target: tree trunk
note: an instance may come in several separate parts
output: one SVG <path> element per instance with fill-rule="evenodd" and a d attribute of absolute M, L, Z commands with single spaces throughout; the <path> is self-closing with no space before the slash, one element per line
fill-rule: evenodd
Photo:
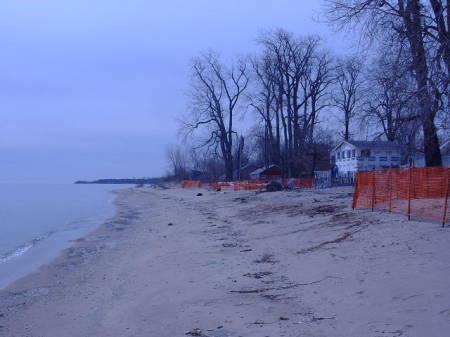
<path fill-rule="evenodd" d="M 349 129 L 350 125 L 350 114 L 349 112 L 345 112 L 344 129 L 345 127 L 344 134 L 344 140 L 348 141 L 350 137 Z"/>
<path fill-rule="evenodd" d="M 280 109 L 282 106 L 282 96 L 280 93 L 280 97 L 277 99 L 279 100 L 277 108 L 275 112 L 276 114 L 276 142 L 274 152 L 275 154 L 274 163 L 278 165 L 281 165 L 281 144 L 280 123 Z"/>
<path fill-rule="evenodd" d="M 440 149 L 434 119 L 429 115 L 425 116 L 422 122 L 423 127 L 424 139 L 424 146 L 425 162 L 426 166 L 442 166 L 442 161 Z"/>
<path fill-rule="evenodd" d="M 288 157 L 289 153 L 288 148 L 288 136 L 286 122 L 286 117 L 282 114 L 281 118 L 283 125 L 284 143 L 284 147 L 283 160 L 283 171 L 286 176 L 289 176 L 289 172 Z"/>
<path fill-rule="evenodd" d="M 421 9 L 421 5 L 418 0 L 408 0 L 406 9 L 401 4 L 399 8 L 405 24 L 407 37 L 409 42 L 413 61 L 412 65 L 417 85 L 418 96 L 419 104 L 421 108 L 422 124 L 424 135 L 424 144 L 425 162 L 426 166 L 441 166 L 442 162 L 436 128 L 434 121 L 436 113 L 433 109 L 433 99 L 430 91 L 428 78 L 429 72 L 426 56 L 425 48 L 422 34 Z"/>
<path fill-rule="evenodd" d="M 233 181 L 233 161 L 232 159 L 233 157 L 231 153 L 227 153 L 227 157 L 225 160 L 225 167 L 226 181 Z"/>
<path fill-rule="evenodd" d="M 293 144 L 292 111 L 292 107 L 290 97 L 290 95 L 287 95 L 286 97 L 287 117 L 286 115 L 287 122 L 286 120 L 287 130 L 287 150 L 286 157 L 288 172 L 289 177 L 291 177 L 292 171 L 293 148 Z"/>

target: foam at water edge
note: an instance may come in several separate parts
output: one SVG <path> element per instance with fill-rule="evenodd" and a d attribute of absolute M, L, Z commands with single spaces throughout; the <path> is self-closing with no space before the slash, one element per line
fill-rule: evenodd
<path fill-rule="evenodd" d="M 33 239 L 32 241 L 23 245 L 12 251 L 7 253 L 4 255 L 0 255 L 0 264 L 6 263 L 7 262 L 24 254 L 39 242 L 47 238 L 55 232 L 50 232 L 38 238 Z"/>

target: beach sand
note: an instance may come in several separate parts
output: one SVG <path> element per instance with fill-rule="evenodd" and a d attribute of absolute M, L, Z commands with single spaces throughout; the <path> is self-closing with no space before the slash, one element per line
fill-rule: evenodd
<path fill-rule="evenodd" d="M 436 223 L 416 220 L 408 221 L 405 215 L 351 209 L 351 188 L 264 193 L 245 191 L 212 191 L 192 189 L 144 187 L 119 191 L 116 202 L 118 209 L 116 216 L 89 235 L 76 241 L 55 260 L 0 292 L 0 336 L 19 337 L 174 337 L 178 336 L 239 337 L 290 336 L 394 337 L 398 336 L 443 337 L 450 335 L 450 228 L 442 228 Z"/>

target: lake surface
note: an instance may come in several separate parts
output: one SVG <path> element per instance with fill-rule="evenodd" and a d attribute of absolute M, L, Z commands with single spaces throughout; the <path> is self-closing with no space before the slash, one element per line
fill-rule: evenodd
<path fill-rule="evenodd" d="M 115 210 L 113 203 L 115 195 L 109 192 L 115 189 L 125 188 L 129 186 L 119 185 L 32 184 L 0 184 L 0 288 L 4 287 L 11 282 L 31 272 L 56 257 L 61 250 L 71 245 L 71 241 L 85 235 L 114 214 Z"/>

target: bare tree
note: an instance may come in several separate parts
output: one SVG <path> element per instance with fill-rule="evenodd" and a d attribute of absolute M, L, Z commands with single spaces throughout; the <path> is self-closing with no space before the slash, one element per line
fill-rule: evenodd
<path fill-rule="evenodd" d="M 274 59 L 268 54 L 264 54 L 260 57 L 256 57 L 252 59 L 252 66 L 255 79 L 252 92 L 248 94 L 248 99 L 252 108 L 259 116 L 263 122 L 264 126 L 264 165 L 274 164 L 281 165 L 281 159 L 280 120 L 279 111 L 276 106 L 277 91 L 276 88 L 276 64 Z"/>
<path fill-rule="evenodd" d="M 193 60 L 192 64 L 191 99 L 191 110 L 189 115 L 185 119 L 183 127 L 189 134 L 200 128 L 206 129 L 208 133 L 207 139 L 202 142 L 201 146 L 214 147 L 215 153 L 219 153 L 224 162 L 226 177 L 227 180 L 233 180 L 233 137 L 236 132 L 234 128 L 234 121 L 238 111 L 238 104 L 249 83 L 249 79 L 247 75 L 247 66 L 245 62 L 239 60 L 229 67 L 221 63 L 217 54 L 211 52 L 203 55 Z"/>
<path fill-rule="evenodd" d="M 238 138 L 237 144 L 235 152 L 236 163 L 235 165 L 237 169 L 236 170 L 236 175 L 234 178 L 238 180 L 241 180 L 241 169 L 243 165 L 247 162 L 247 158 L 245 158 L 244 147 L 245 149 L 245 137 L 241 134 Z"/>
<path fill-rule="evenodd" d="M 444 0 L 429 0 L 431 6 L 434 14 L 428 16 L 428 23 L 431 19 L 432 24 L 426 27 L 425 28 L 428 35 L 439 44 L 436 56 L 441 59 L 447 69 L 447 75 L 450 73 L 450 1 L 448 0 L 444 4 Z M 448 86 L 448 82 L 450 79 L 448 75 L 446 81 L 447 81 L 446 85 Z"/>
<path fill-rule="evenodd" d="M 363 123 L 370 123 L 374 121 L 380 131 L 378 136 L 384 135 L 387 140 L 406 144 L 405 141 L 410 140 L 408 136 L 405 138 L 407 130 L 415 132 L 415 128 L 411 129 L 408 124 L 415 123 L 419 118 L 419 112 L 416 107 L 417 103 L 414 93 L 414 80 L 409 72 L 408 65 L 405 59 L 403 46 L 393 46 L 383 45 L 378 54 L 368 69 L 366 74 L 367 84 L 370 89 L 364 94 L 364 101 L 363 114 L 361 119 Z"/>
<path fill-rule="evenodd" d="M 304 105 L 303 122 L 303 132 L 307 138 L 307 143 L 312 143 L 314 140 L 314 133 L 319 117 L 319 113 L 325 108 L 331 105 L 331 92 L 330 88 L 334 80 L 332 72 L 331 59 L 327 52 L 315 52 L 311 60 L 311 63 L 306 73 L 305 79 L 302 84 L 304 95 L 307 99 Z"/>
<path fill-rule="evenodd" d="M 342 115 L 343 119 L 342 119 L 344 130 L 342 134 L 344 140 L 349 140 L 351 135 L 351 122 L 355 116 L 361 102 L 362 92 L 362 63 L 358 57 L 354 56 L 339 59 L 336 68 L 336 88 L 333 94 L 333 105 L 341 111 Z"/>
<path fill-rule="evenodd" d="M 281 163 L 288 176 L 297 176 L 304 168 L 304 162 L 302 158 L 305 142 L 308 137 L 311 123 L 315 124 L 315 120 L 311 114 L 310 106 L 306 105 L 311 96 L 310 89 L 314 87 L 311 67 L 313 67 L 320 39 L 316 37 L 298 38 L 292 34 L 283 30 L 277 30 L 266 34 L 260 38 L 260 43 L 264 48 L 263 57 L 269 60 L 273 66 L 270 70 L 270 77 L 272 85 L 273 99 L 273 109 L 277 127 L 277 146 L 283 142 Z M 321 96 L 321 89 L 315 92 L 315 103 Z M 320 72 L 313 75 L 323 77 Z M 270 127 L 266 122 L 267 129 L 270 134 Z M 282 130 L 282 142 L 280 135 Z"/>
<path fill-rule="evenodd" d="M 425 161 L 427 166 L 438 166 L 442 164 L 435 119 L 438 112 L 443 110 L 448 102 L 448 86 L 450 58 L 449 43 L 449 3 L 444 4 L 444 0 L 326 0 L 330 20 L 335 23 L 347 25 L 352 23 L 361 24 L 367 36 L 374 37 L 380 34 L 387 34 L 395 36 L 400 40 L 406 39 L 408 42 L 410 67 L 416 83 L 415 93 L 420 109 L 420 115 L 424 139 L 424 145 Z"/>
<path fill-rule="evenodd" d="M 170 165 L 171 173 L 176 180 L 180 180 L 188 178 L 188 160 L 186 156 L 184 151 L 178 146 L 171 145 L 166 148 L 166 153 L 167 159 Z"/>

